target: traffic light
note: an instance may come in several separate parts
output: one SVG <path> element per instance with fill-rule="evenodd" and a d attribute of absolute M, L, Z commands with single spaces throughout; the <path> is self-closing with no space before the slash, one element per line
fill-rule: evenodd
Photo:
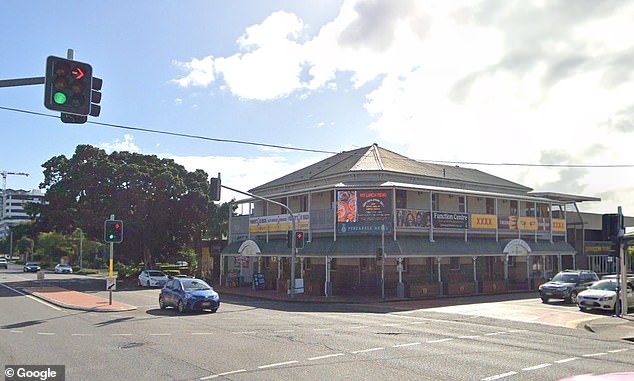
<path fill-rule="evenodd" d="M 622 215 L 619 221 L 619 214 L 604 214 L 602 217 L 602 237 L 604 241 L 611 241 L 614 243 L 616 243 L 620 230 L 625 226 L 623 217 Z"/>
<path fill-rule="evenodd" d="M 300 231 L 296 231 L 295 233 L 296 241 L 296 248 L 299 249 L 303 249 L 304 247 L 304 232 Z"/>
<path fill-rule="evenodd" d="M 91 102 L 89 114 L 94 117 L 98 117 L 100 114 L 101 107 L 99 104 L 101 100 L 101 91 L 103 83 L 103 80 L 94 76 L 92 80 L 90 102 Z"/>
<path fill-rule="evenodd" d="M 220 201 L 221 189 L 221 182 L 220 175 L 219 173 L 217 178 L 211 178 L 210 181 L 210 191 L 209 195 L 211 200 L 216 201 Z"/>
<path fill-rule="evenodd" d="M 121 243 L 123 240 L 123 222 L 120 220 L 106 220 L 104 224 L 104 241 L 110 243 Z"/>
<path fill-rule="evenodd" d="M 92 68 L 89 64 L 53 56 L 47 57 L 45 80 L 45 95 L 44 104 L 46 108 L 64 113 L 79 115 L 88 115 L 91 110 L 92 76 Z"/>

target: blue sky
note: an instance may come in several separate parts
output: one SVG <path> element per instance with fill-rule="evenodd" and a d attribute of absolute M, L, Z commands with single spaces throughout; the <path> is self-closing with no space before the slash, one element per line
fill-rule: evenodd
<path fill-rule="evenodd" d="M 104 79 L 101 116 L 92 121 L 204 136 L 338 152 L 375 144 L 416 159 L 464 162 L 554 164 L 632 164 L 631 146 L 634 129 L 634 68 L 634 42 L 625 36 L 634 35 L 634 2 L 507 2 L 475 1 L 455 2 L 364 0 L 340 1 L 63 1 L 57 2 L 3 1 L 0 6 L 3 22 L 0 26 L 0 79 L 43 76 L 47 55 L 65 56 L 68 48 L 74 49 L 76 60 L 92 64 L 94 75 Z M 10 176 L 6 182 L 10 189 L 34 189 L 42 180 L 41 164 L 55 155 L 71 155 L 78 144 L 91 144 L 109 150 L 127 150 L 173 158 L 191 170 L 201 168 L 213 175 L 221 171 L 224 184 L 246 190 L 322 159 L 327 155 L 179 138 L 94 125 L 66 125 L 58 119 L 0 110 L 0 170 L 31 173 L 29 177 Z M 484 166 L 459 164 L 474 167 L 536 189 L 601 197 L 604 202 L 582 204 L 582 210 L 612 212 L 621 204 L 626 214 L 634 214 L 632 167 L 618 168 Z M 43 85 L 0 88 L 0 106 L 55 115 L 43 107 Z M 223 201 L 233 196 L 226 191 Z"/>

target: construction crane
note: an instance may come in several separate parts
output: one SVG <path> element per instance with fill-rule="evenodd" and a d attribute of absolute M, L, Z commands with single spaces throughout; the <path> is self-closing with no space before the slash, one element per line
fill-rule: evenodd
<path fill-rule="evenodd" d="M 6 180 L 8 175 L 30 176 L 29 175 L 28 173 L 20 172 L 16 172 L 4 171 L 0 170 L 0 174 L 2 177 L 2 203 L 0 206 L 0 220 L 4 218 L 5 207 L 6 187 Z"/>

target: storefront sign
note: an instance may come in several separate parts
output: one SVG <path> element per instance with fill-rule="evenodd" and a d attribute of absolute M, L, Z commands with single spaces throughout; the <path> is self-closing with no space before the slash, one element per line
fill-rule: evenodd
<path fill-rule="evenodd" d="M 467 213 L 445 212 L 433 212 L 433 227 L 436 228 L 463 229 L 467 229 L 468 227 L 469 216 Z"/>
<path fill-rule="evenodd" d="M 249 218 L 249 233 L 264 233 L 268 232 L 277 233 L 283 233 L 292 230 L 292 222 L 289 214 L 282 215 L 278 215 L 254 217 Z M 303 212 L 301 213 L 293 213 L 296 221 L 296 230 L 309 230 L 310 226 L 310 212 Z"/>
<path fill-rule="evenodd" d="M 381 233 L 383 225 L 385 232 L 391 232 L 393 223 L 392 220 L 392 199 L 390 191 L 380 190 L 361 190 L 357 191 L 347 190 L 337 191 L 337 233 Z"/>
<path fill-rule="evenodd" d="M 586 241 L 584 245 L 584 252 L 589 255 L 599 255 L 603 254 L 606 255 L 614 251 L 614 246 L 612 242 L 608 241 Z"/>
<path fill-rule="evenodd" d="M 552 230 L 555 232 L 565 232 L 566 230 L 566 220 L 564 219 L 552 219 Z"/>
<path fill-rule="evenodd" d="M 497 215 L 479 214 L 471 214 L 471 228 L 476 229 L 493 229 L 497 228 Z"/>
<path fill-rule="evenodd" d="M 431 213 L 428 211 L 413 209 L 397 209 L 397 226 L 400 227 L 427 228 L 431 227 Z"/>

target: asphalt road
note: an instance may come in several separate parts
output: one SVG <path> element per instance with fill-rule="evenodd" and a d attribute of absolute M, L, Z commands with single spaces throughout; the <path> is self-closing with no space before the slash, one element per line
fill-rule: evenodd
<path fill-rule="evenodd" d="M 570 314 L 573 321 L 579 313 L 574 307 L 557 304 L 543 305 L 535 298 L 488 303 L 479 309 L 466 303 L 460 307 L 416 308 L 396 308 L 386 305 L 313 304 L 280 302 L 225 296 L 218 312 L 180 315 L 172 309 L 160 310 L 157 302 L 159 289 L 133 289 L 114 293 L 117 300 L 138 306 L 136 311 L 116 313 L 81 312 L 62 309 L 19 293 L 28 280 L 35 279 L 35 274 L 24 274 L 15 266 L 7 271 L 0 269 L 0 365 L 35 364 L 66 365 L 66 380 L 207 380 L 471 380 L 553 380 L 577 374 L 633 371 L 634 345 L 621 341 L 603 340 L 584 330 L 566 327 L 566 323 L 541 324 L 540 320 L 526 321 L 489 316 L 501 311 L 524 310 L 526 316 L 541 315 L 547 320 L 562 314 Z M 47 282 L 54 282 L 103 295 L 108 295 L 93 285 L 103 283 L 76 276 L 47 274 Z"/>

